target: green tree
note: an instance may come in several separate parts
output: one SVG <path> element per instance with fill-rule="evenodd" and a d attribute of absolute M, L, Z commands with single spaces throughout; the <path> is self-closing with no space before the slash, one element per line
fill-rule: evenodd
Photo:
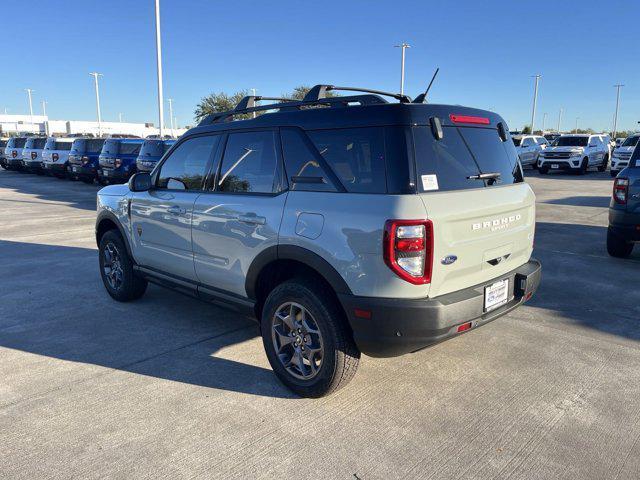
<path fill-rule="evenodd" d="M 525 125 L 522 130 L 521 133 L 524 134 L 530 134 L 531 132 L 531 126 L 529 125 Z"/>
<path fill-rule="evenodd" d="M 248 95 L 248 91 L 244 90 L 230 95 L 224 92 L 212 93 L 202 98 L 196 107 L 194 114 L 196 122 L 199 122 L 209 114 L 223 112 L 231 110 L 237 105 L 244 96 Z"/>

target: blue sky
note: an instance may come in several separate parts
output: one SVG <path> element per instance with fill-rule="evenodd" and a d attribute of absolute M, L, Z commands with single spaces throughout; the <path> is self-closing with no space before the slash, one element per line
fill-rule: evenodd
<path fill-rule="evenodd" d="M 180 125 L 192 123 L 195 104 L 208 92 L 256 88 L 263 95 L 281 94 L 300 84 L 331 83 L 399 91 L 399 50 L 392 46 L 405 41 L 412 45 L 407 54 L 405 91 L 413 96 L 424 90 L 436 66 L 442 69 L 430 95 L 432 102 L 460 104 L 495 110 L 515 129 L 530 121 L 534 73 L 542 74 L 536 125 L 541 126 L 544 111 L 548 113 L 547 126 L 556 126 L 559 108 L 564 107 L 563 128 L 572 128 L 578 116 L 580 126 L 602 130 L 611 128 L 615 104 L 615 83 L 623 83 L 619 128 L 635 129 L 640 118 L 640 64 L 634 54 L 640 40 L 637 30 L 640 13 L 640 3 L 636 0 L 599 2 L 588 0 L 522 2 L 485 0 L 427 1 L 343 1 L 332 6 L 330 2 L 283 1 L 161 0 L 165 96 L 174 98 L 175 114 Z M 10 113 L 28 113 L 25 87 L 34 88 L 34 111 L 41 113 L 40 101 L 45 97 L 49 116 L 55 119 L 95 119 L 95 99 L 90 71 L 102 71 L 101 98 L 104 119 L 116 121 L 121 111 L 125 120 L 157 122 L 153 0 L 37 0 L 3 0 L 0 14 L 3 19 L 2 75 L 0 79 L 0 111 L 6 107 Z"/>

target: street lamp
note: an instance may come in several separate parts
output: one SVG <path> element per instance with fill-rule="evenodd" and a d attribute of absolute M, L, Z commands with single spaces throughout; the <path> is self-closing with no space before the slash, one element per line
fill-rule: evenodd
<path fill-rule="evenodd" d="M 542 129 L 542 133 L 544 134 L 546 121 L 547 115 L 547 113 L 543 113 Z"/>
<path fill-rule="evenodd" d="M 557 128 L 557 132 L 560 133 L 561 122 L 563 113 L 563 108 L 560 108 L 559 112 Z"/>
<path fill-rule="evenodd" d="M 30 114 L 31 129 L 33 130 L 34 128 L 33 113 L 32 98 L 32 94 L 35 90 L 28 88 L 24 90 L 26 91 L 28 95 L 28 99 Z"/>
<path fill-rule="evenodd" d="M 163 137 L 164 120 L 163 99 L 163 90 L 162 67 L 161 35 L 160 26 L 160 9 L 159 0 L 155 0 L 155 12 L 156 34 L 157 71 L 158 95 L 159 130 L 159 135 L 162 140 Z"/>
<path fill-rule="evenodd" d="M 532 77 L 535 78 L 534 94 L 533 103 L 531 122 L 531 134 L 535 133 L 534 132 L 534 125 L 537 103 L 538 87 L 539 79 L 542 77 L 539 73 Z"/>
<path fill-rule="evenodd" d="M 99 90 L 98 77 L 103 76 L 103 74 L 96 72 L 91 72 L 88 74 L 94 77 L 94 79 L 96 98 L 97 117 L 98 125 L 98 136 L 100 137 L 102 136 L 101 113 L 100 107 Z"/>
<path fill-rule="evenodd" d="M 44 121 L 45 131 L 45 135 L 47 136 L 49 135 L 48 128 L 48 120 L 46 110 L 46 104 L 47 102 L 43 99 L 41 103 L 42 103 L 43 116 L 45 117 Z"/>
<path fill-rule="evenodd" d="M 577 133 L 578 125 L 578 121 L 580 117 L 576 117 L 575 122 L 575 126 L 574 133 Z"/>
<path fill-rule="evenodd" d="M 401 48 L 401 72 L 400 93 L 404 95 L 405 66 L 405 52 L 407 48 L 411 48 L 411 46 L 404 42 L 402 44 L 393 46 L 396 48 Z"/>
<path fill-rule="evenodd" d="M 617 122 L 619 106 L 620 93 L 620 89 L 625 85 L 621 84 L 617 84 L 613 86 L 617 89 L 616 100 L 616 104 L 614 120 L 613 133 L 613 138 L 615 138 L 617 129 Z"/>
<path fill-rule="evenodd" d="M 173 113 L 172 103 L 173 105 L 173 99 L 169 98 L 167 99 L 169 106 L 170 121 L 171 131 L 171 137 L 174 138 L 175 136 L 174 132 Z"/>

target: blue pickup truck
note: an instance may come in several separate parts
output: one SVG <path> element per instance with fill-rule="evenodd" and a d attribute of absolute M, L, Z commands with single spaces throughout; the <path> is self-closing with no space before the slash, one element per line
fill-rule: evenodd
<path fill-rule="evenodd" d="M 607 234 L 607 250 L 611 256 L 623 258 L 631 255 L 635 243 L 640 242 L 640 148 L 636 145 L 627 167 L 622 170 L 614 180 L 613 193 L 609 210 L 609 224 Z"/>

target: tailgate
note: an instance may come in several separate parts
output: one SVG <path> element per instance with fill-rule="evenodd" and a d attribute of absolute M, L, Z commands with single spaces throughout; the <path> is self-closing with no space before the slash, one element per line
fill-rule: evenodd
<path fill-rule="evenodd" d="M 507 186 L 441 193 L 421 194 L 428 217 L 433 223 L 434 243 L 433 269 L 429 296 L 434 297 L 486 282 L 514 269 L 528 261 L 532 252 L 535 223 L 535 196 L 527 183 L 521 183 Z M 450 264 L 453 255 L 458 258 Z"/>

